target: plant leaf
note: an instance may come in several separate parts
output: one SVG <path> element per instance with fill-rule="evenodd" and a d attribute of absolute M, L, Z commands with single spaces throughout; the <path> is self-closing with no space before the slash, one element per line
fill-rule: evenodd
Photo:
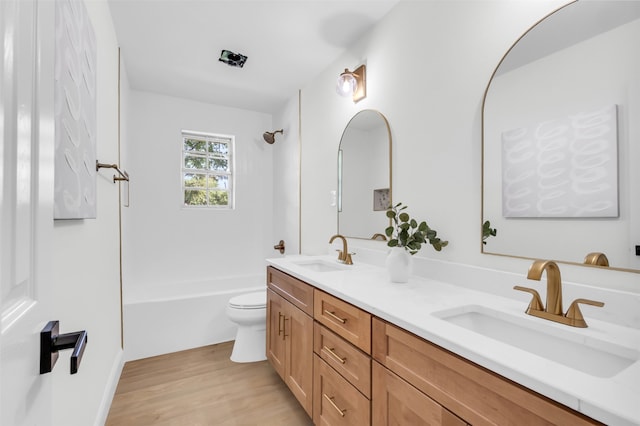
<path fill-rule="evenodd" d="M 402 211 L 408 208 L 400 202 L 386 210 L 386 216 L 391 220 L 391 224 L 385 230 L 385 235 L 390 238 L 387 244 L 390 247 L 403 247 L 412 255 L 418 252 L 424 244 L 431 244 L 436 251 L 439 251 L 448 244 L 448 241 L 443 241 L 437 237 L 437 232 L 429 227 L 426 221 L 419 222 L 415 219 L 412 219 L 408 213 Z M 490 228 L 486 229 L 489 225 L 488 221 L 483 224 L 483 240 L 489 235 L 495 235 L 495 230 Z M 397 238 L 391 238 L 395 233 Z"/>

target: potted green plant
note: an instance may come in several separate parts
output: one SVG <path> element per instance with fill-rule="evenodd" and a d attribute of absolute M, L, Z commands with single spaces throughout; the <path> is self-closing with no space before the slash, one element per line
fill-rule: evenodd
<path fill-rule="evenodd" d="M 486 246 L 486 239 L 492 236 L 496 236 L 497 234 L 497 229 L 495 228 L 491 228 L 490 220 L 489 222 L 488 220 L 483 223 L 483 229 L 482 244 Z"/>
<path fill-rule="evenodd" d="M 408 213 L 404 211 L 408 208 L 400 202 L 387 210 L 386 215 L 391 221 L 391 225 L 385 229 L 385 234 L 389 238 L 387 245 L 392 248 L 387 259 L 387 266 L 389 271 L 390 277 L 393 282 L 407 282 L 411 271 L 411 255 L 415 254 L 421 249 L 424 244 L 430 244 L 436 251 L 440 251 L 448 245 L 448 241 L 441 240 L 437 235 L 437 231 L 429 227 L 425 221 L 419 222 L 411 217 Z"/>

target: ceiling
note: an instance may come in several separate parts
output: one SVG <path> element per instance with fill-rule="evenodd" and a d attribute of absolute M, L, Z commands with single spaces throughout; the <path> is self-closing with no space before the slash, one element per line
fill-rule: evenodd
<path fill-rule="evenodd" d="M 348 46 L 358 39 L 382 18 L 400 0 L 282 0 L 108 0 L 129 82 L 132 89 L 148 91 L 215 104 L 269 113 L 273 113 L 342 54 Z M 235 68 L 218 61 L 222 48 L 249 56 L 243 68 Z M 352 69 L 360 64 L 348 63 L 343 66 Z"/>

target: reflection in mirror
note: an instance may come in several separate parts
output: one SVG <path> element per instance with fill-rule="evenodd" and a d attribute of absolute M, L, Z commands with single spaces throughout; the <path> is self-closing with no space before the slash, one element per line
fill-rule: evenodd
<path fill-rule="evenodd" d="M 498 233 L 481 244 L 484 253 L 545 259 L 582 264 L 587 254 L 595 252 L 605 253 L 612 268 L 640 272 L 640 256 L 636 256 L 635 246 L 640 244 L 640 172 L 635 165 L 640 163 L 640 52 L 637 45 L 640 35 L 640 2 L 581 0 L 559 9 L 531 29 L 510 49 L 496 69 L 485 94 L 483 109 L 483 189 L 482 222 L 489 220 Z"/>
<path fill-rule="evenodd" d="M 391 135 L 388 121 L 380 112 L 372 110 L 359 111 L 349 122 L 342 135 L 338 153 L 338 233 L 353 238 L 378 239 L 388 225 L 389 220 L 386 216 L 386 210 L 391 204 Z"/>

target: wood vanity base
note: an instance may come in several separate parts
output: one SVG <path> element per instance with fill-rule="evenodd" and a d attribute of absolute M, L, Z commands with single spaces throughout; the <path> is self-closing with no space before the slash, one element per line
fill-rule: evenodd
<path fill-rule="evenodd" d="M 374 359 L 442 406 L 470 424 L 479 425 L 596 425 L 600 423 L 525 388 L 490 371 L 387 322 L 374 317 L 373 324 L 373 355 Z M 374 408 L 376 404 L 376 384 L 374 380 Z"/>
<path fill-rule="evenodd" d="M 596 425 L 600 423 L 381 319 L 361 309 L 272 267 L 267 268 L 268 284 L 267 357 L 317 425 L 412 425 L 437 425 L 452 426 L 475 425 L 565 425 L 569 426 Z"/>

